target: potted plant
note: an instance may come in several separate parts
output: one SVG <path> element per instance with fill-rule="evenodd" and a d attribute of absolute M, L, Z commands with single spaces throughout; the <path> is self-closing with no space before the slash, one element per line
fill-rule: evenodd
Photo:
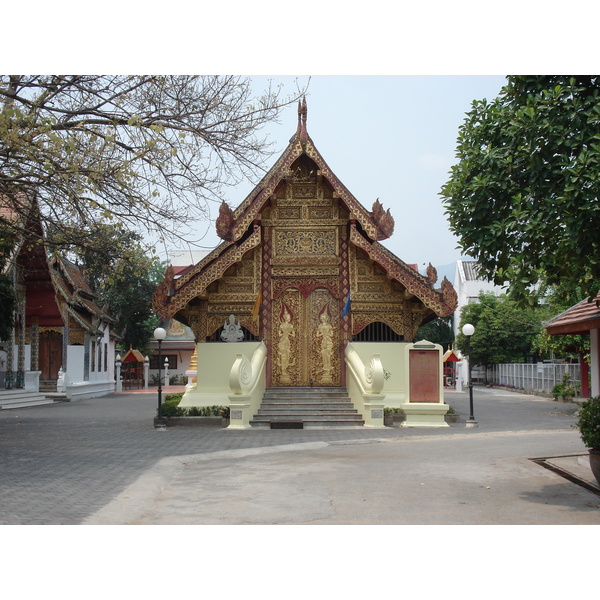
<path fill-rule="evenodd" d="M 393 408 L 389 408 L 385 407 L 384 410 L 384 426 L 391 427 L 405 420 L 405 413 L 403 409 L 397 407 Z"/>
<path fill-rule="evenodd" d="M 583 442 L 589 451 L 590 467 L 599 485 L 600 485 L 600 396 L 596 396 L 582 403 L 578 412 L 578 420 L 575 426 L 578 428 Z"/>
<path fill-rule="evenodd" d="M 460 420 L 459 414 L 457 413 L 453 407 L 449 406 L 448 410 L 445 416 L 445 419 L 446 423 L 458 423 Z"/>

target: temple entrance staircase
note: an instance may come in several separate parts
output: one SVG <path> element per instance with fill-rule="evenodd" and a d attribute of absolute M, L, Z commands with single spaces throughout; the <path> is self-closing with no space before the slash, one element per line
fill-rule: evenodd
<path fill-rule="evenodd" d="M 39 389 L 40 393 L 57 393 L 57 379 L 41 379 L 39 382 Z"/>
<path fill-rule="evenodd" d="M 38 393 L 34 391 L 27 391 L 23 389 L 6 389 L 0 390 L 0 409 L 4 410 L 9 409 L 16 409 L 54 403 L 54 399 L 46 397 L 43 393 Z"/>
<path fill-rule="evenodd" d="M 250 422 L 252 427 L 291 428 L 342 427 L 360 427 L 364 425 L 362 417 L 354 407 L 347 392 L 346 388 L 336 387 L 274 387 L 266 390 L 262 404 L 258 412 Z"/>

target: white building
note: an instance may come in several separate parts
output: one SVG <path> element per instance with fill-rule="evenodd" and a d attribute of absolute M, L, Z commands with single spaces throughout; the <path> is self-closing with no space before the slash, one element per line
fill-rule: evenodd
<path fill-rule="evenodd" d="M 505 293 L 505 287 L 498 286 L 479 275 L 479 266 L 476 260 L 458 260 L 456 263 L 453 285 L 458 297 L 458 303 L 453 320 L 453 328 L 455 340 L 459 332 L 460 318 L 462 308 L 468 304 L 478 302 L 478 297 L 481 292 L 491 292 L 498 296 Z"/>
<path fill-rule="evenodd" d="M 0 341 L 0 348 L 3 358 L 0 371 L 0 389 L 22 389 L 32 392 L 63 393 L 68 401 L 105 395 L 115 390 L 115 342 L 117 337 L 111 330 L 112 319 L 96 303 L 96 297 L 78 268 L 68 261 L 57 256 L 49 259 L 42 245 L 28 246 L 24 244 L 19 246 L 9 270 L 16 283 L 17 307 L 11 339 Z"/>
<path fill-rule="evenodd" d="M 3 219 L 16 223 L 23 232 L 15 241 L 15 245 L 10 256 L 3 267 L 4 274 L 13 282 L 16 304 L 13 316 L 13 326 L 8 339 L 0 340 L 0 403 L 2 408 L 13 407 L 29 401 L 42 402 L 45 394 L 62 394 L 68 401 L 105 395 L 115 390 L 115 344 L 117 336 L 110 330 L 114 321 L 98 303 L 96 295 L 89 286 L 82 271 L 63 257 L 51 253 L 47 246 L 35 199 L 31 199 L 26 210 L 17 213 L 0 198 L 0 211 Z M 27 399 L 22 394 L 40 397 Z"/>

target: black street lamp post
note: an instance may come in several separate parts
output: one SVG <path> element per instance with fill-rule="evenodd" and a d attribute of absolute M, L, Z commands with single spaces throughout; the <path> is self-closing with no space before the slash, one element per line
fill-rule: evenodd
<path fill-rule="evenodd" d="M 158 409 L 157 413 L 158 423 L 162 425 L 161 416 L 162 392 L 161 369 L 162 356 L 161 353 L 161 345 L 166 336 L 166 331 L 162 328 L 158 327 L 154 332 L 154 337 L 158 342 Z"/>
<path fill-rule="evenodd" d="M 466 427 L 477 427 L 478 424 L 474 417 L 473 389 L 471 365 L 470 350 L 470 340 L 475 330 L 473 324 L 465 324 L 462 329 L 462 333 L 466 337 L 468 361 L 468 382 L 469 390 L 470 412 L 470 416 L 466 423 Z"/>

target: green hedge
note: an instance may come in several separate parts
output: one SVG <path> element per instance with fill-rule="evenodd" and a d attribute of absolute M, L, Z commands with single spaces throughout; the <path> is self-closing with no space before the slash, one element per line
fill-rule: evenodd
<path fill-rule="evenodd" d="M 176 417 L 193 416 L 210 417 L 212 416 L 229 417 L 229 407 L 215 405 L 211 406 L 199 407 L 181 408 L 178 406 L 184 394 L 185 393 L 176 393 L 174 394 L 167 394 L 164 401 L 161 406 L 161 416 L 166 417 Z"/>

